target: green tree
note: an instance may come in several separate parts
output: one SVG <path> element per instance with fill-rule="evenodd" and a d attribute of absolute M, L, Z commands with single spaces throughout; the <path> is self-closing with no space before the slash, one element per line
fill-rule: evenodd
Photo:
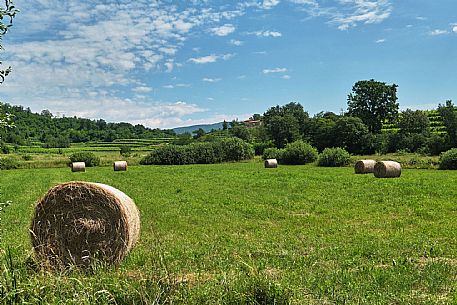
<path fill-rule="evenodd" d="M 446 128 L 446 130 L 449 140 L 449 144 L 453 147 L 455 147 L 457 143 L 457 116 L 456 109 L 454 105 L 451 100 L 447 100 L 445 104 L 446 105 L 443 105 L 439 104 L 438 108 L 438 112 L 442 118 L 444 124 Z"/>
<path fill-rule="evenodd" d="M 263 116 L 263 122 L 268 134 L 277 147 L 283 148 L 287 143 L 291 143 L 302 138 L 305 133 L 308 126 L 309 117 L 307 112 L 305 112 L 302 105 L 298 103 L 292 102 L 282 106 L 278 105 L 267 110 Z"/>
<path fill-rule="evenodd" d="M 3 35 L 5 35 L 9 29 L 12 25 L 12 21 L 18 11 L 15 7 L 12 0 L 5 0 L 5 2 L 4 6 L 0 6 L 0 42 L 1 42 Z M 4 82 L 5 78 L 11 71 L 11 67 L 8 67 L 8 68 L 0 70 L 0 83 Z M 3 50 L 3 46 L 0 44 L 0 50 Z M 6 20 L 9 20 L 5 22 L 2 21 L 6 19 Z M 0 65 L 1 67 L 2 63 L 0 60 Z"/>
<path fill-rule="evenodd" d="M 194 131 L 193 130 L 194 138 L 195 139 L 197 139 L 202 137 L 205 136 L 206 132 L 201 128 L 198 129 Z"/>
<path fill-rule="evenodd" d="M 367 127 L 360 118 L 346 116 L 348 117 L 342 117 L 337 120 L 333 128 L 332 134 L 334 138 L 334 145 L 337 147 L 345 148 L 348 152 L 358 154 L 362 153 L 366 150 L 369 143 L 369 138 L 368 138 L 370 134 Z"/>
<path fill-rule="evenodd" d="M 223 124 L 223 130 L 227 130 L 228 128 L 228 124 L 224 119 Z"/>
<path fill-rule="evenodd" d="M 405 133 L 423 133 L 427 132 L 430 124 L 429 120 L 427 116 L 423 111 L 419 110 L 414 111 L 410 109 L 407 109 L 400 114 L 398 126 L 400 128 L 400 132 Z"/>
<path fill-rule="evenodd" d="M 383 123 L 389 120 L 391 121 L 395 120 L 398 114 L 399 105 L 397 102 L 397 98 L 396 94 L 398 86 L 396 84 L 388 85 L 383 82 L 379 82 L 372 79 L 356 82 L 352 89 L 352 91 L 348 96 L 348 114 L 357 117 L 359 117 L 372 133 L 380 133 Z"/>
<path fill-rule="evenodd" d="M 247 127 L 243 125 L 237 125 L 239 126 L 234 126 L 234 127 L 230 129 L 230 133 L 235 137 L 239 138 L 245 141 L 250 142 L 252 138 L 250 133 Z"/>

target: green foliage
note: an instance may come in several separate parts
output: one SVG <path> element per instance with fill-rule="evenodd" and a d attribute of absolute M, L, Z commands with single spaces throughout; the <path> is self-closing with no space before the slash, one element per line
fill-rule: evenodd
<path fill-rule="evenodd" d="M 423 111 L 419 110 L 414 111 L 410 109 L 406 109 L 408 110 L 403 111 L 400 115 L 398 126 L 402 133 L 422 133 L 427 132 L 430 125 L 430 122 L 427 116 Z"/>
<path fill-rule="evenodd" d="M 345 150 L 341 148 L 337 147 L 338 148 L 325 148 L 321 154 L 319 154 L 318 162 L 318 166 L 327 167 L 338 167 L 345 166 L 349 164 L 351 160 L 350 154 Z"/>
<path fill-rule="evenodd" d="M 262 155 L 262 159 L 264 160 L 271 159 L 275 159 L 280 160 L 281 158 L 281 154 L 283 150 L 284 149 L 279 149 L 274 147 L 272 148 L 266 148 L 263 153 Z"/>
<path fill-rule="evenodd" d="M 4 1 L 5 5 L 4 6 L 0 6 L 0 43 L 4 34 L 6 34 L 8 30 L 12 25 L 12 21 L 15 16 L 19 12 L 14 5 L 12 0 L 6 0 Z M 6 68 L 8 69 L 0 70 L 0 84 L 4 82 L 5 78 L 11 71 L 11 67 Z M 10 19 L 8 23 L 5 23 L 2 21 L 6 19 Z M 4 49 L 3 48 L 1 44 L 0 45 L 0 50 Z M 2 65 L 2 63 L 0 60 L 0 65 Z"/>
<path fill-rule="evenodd" d="M 360 118 L 356 117 L 341 117 L 335 121 L 332 131 L 332 135 L 334 139 L 333 143 L 335 147 L 342 147 L 346 149 L 349 153 L 357 154 L 366 153 L 369 149 L 370 139 L 370 135 L 369 131 L 367 127 Z"/>
<path fill-rule="evenodd" d="M 316 161 L 318 157 L 318 153 L 317 149 L 313 147 L 308 143 L 300 140 L 293 143 L 287 144 L 285 148 L 281 152 L 281 157 L 279 162 L 285 164 L 303 164 L 310 163 Z"/>
<path fill-rule="evenodd" d="M 10 147 L 6 144 L 6 143 L 2 142 L 0 144 L 0 150 L 2 154 L 9 154 L 11 151 Z"/>
<path fill-rule="evenodd" d="M 82 152 L 77 152 L 72 154 L 69 158 L 71 162 L 85 162 L 86 167 L 92 167 L 100 165 L 100 158 L 95 155 L 94 153 L 90 152 L 80 151 Z"/>
<path fill-rule="evenodd" d="M 254 151 L 256 156 L 257 155 L 263 155 L 265 149 L 274 147 L 274 145 L 272 141 L 266 141 L 264 142 L 254 142 L 253 145 Z"/>
<path fill-rule="evenodd" d="M 443 121 L 444 126 L 445 126 L 449 141 L 449 144 L 454 147 L 457 146 L 457 115 L 456 108 L 450 99 L 443 105 L 439 104 L 438 108 L 438 112 L 441 117 Z"/>
<path fill-rule="evenodd" d="M 250 142 L 252 139 L 251 135 L 248 128 L 246 126 L 242 125 L 237 125 L 235 126 L 229 130 L 231 135 L 235 137 L 239 138 L 247 142 Z"/>
<path fill-rule="evenodd" d="M 439 164 L 439 169 L 446 170 L 457 170 L 457 148 L 453 148 L 443 153 L 440 155 Z"/>
<path fill-rule="evenodd" d="M 120 148 L 120 155 L 125 156 L 125 157 L 130 156 L 131 152 L 132 151 L 131 146 L 126 145 L 122 145 Z"/>
<path fill-rule="evenodd" d="M 300 139 L 304 133 L 309 119 L 308 113 L 304 111 L 303 106 L 298 103 L 291 102 L 291 103 L 281 106 L 272 107 L 264 113 L 263 118 L 264 127 L 278 149 L 284 147 L 287 143 L 291 143 Z"/>
<path fill-rule="evenodd" d="M 380 133 L 382 126 L 382 124 L 388 120 L 392 121 L 397 118 L 399 105 L 397 102 L 397 85 L 388 85 L 383 82 L 379 82 L 372 79 L 356 82 L 352 89 L 352 91 L 348 96 L 348 113 L 353 116 L 359 117 L 372 133 Z"/>
<path fill-rule="evenodd" d="M 176 145 L 168 145 L 159 147 L 155 149 L 140 161 L 140 164 L 147 165 L 172 165 L 195 164 L 210 164 L 223 162 L 238 161 L 252 159 L 254 156 L 254 152 L 251 145 L 238 138 L 229 138 L 210 142 L 205 142 L 193 143 L 189 145 L 180 146 Z"/>
<path fill-rule="evenodd" d="M 10 157 L 6 158 L 0 158 L 0 170 L 6 170 L 15 169 L 19 167 L 19 163 L 17 160 L 17 159 Z"/>

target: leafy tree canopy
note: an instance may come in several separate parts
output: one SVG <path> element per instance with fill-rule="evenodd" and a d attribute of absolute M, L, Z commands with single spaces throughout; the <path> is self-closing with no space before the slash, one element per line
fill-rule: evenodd
<path fill-rule="evenodd" d="M 398 125 L 402 133 L 419 133 L 426 132 L 428 129 L 430 124 L 429 120 L 427 116 L 423 111 L 419 110 L 414 111 L 409 108 L 401 113 Z"/>
<path fill-rule="evenodd" d="M 15 7 L 12 0 L 5 0 L 5 2 L 4 6 L 0 6 L 0 50 L 3 50 L 3 45 L 2 47 L 1 41 L 3 37 L 7 32 L 8 30 L 12 25 L 12 21 L 18 11 Z M 0 70 L 0 83 L 4 82 L 5 78 L 11 71 L 11 67 L 8 67 L 8 68 Z M 0 60 L 0 65 L 1 67 L 2 63 Z"/>
<path fill-rule="evenodd" d="M 393 84 L 391 85 L 371 79 L 356 82 L 352 89 L 352 91 L 348 96 L 348 113 L 353 116 L 360 118 L 368 128 L 370 132 L 377 133 L 381 132 L 382 124 L 388 120 L 392 121 L 397 118 L 399 105 L 397 102 L 397 98 L 396 94 L 398 85 Z"/>

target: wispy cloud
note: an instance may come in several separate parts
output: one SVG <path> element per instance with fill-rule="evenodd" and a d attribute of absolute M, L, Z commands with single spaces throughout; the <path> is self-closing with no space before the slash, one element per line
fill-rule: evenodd
<path fill-rule="evenodd" d="M 243 41 L 238 40 L 234 39 L 231 39 L 229 43 L 232 45 L 239 46 L 243 45 Z"/>
<path fill-rule="evenodd" d="M 214 35 L 221 36 L 226 36 L 234 32 L 235 31 L 235 27 L 231 24 L 226 24 L 219 27 L 217 27 L 210 29 L 210 33 L 211 31 Z"/>
<path fill-rule="evenodd" d="M 375 43 L 379 44 L 382 43 L 383 43 L 387 40 L 385 39 L 379 39 L 375 41 Z"/>
<path fill-rule="evenodd" d="M 309 13 L 313 17 L 323 17 L 328 18 L 330 24 L 335 24 L 339 30 L 347 30 L 360 24 L 370 24 L 379 23 L 390 17 L 393 7 L 390 0 L 337 0 L 335 5 L 330 5 L 335 1 L 324 2 L 323 0 L 321 5 L 317 0 L 288 0 L 291 2 L 302 5 L 303 9 Z"/>
<path fill-rule="evenodd" d="M 457 22 L 456 24 L 452 24 L 452 31 L 455 33 L 457 33 Z"/>
<path fill-rule="evenodd" d="M 222 80 L 221 78 L 206 78 L 206 77 L 202 79 L 202 81 L 207 82 L 213 83 L 218 82 Z"/>
<path fill-rule="evenodd" d="M 233 57 L 235 55 L 233 54 L 227 54 L 219 55 L 211 54 L 213 55 L 202 56 L 204 57 L 191 58 L 187 61 L 197 64 L 204 64 L 217 62 L 219 59 L 226 60 L 227 60 Z"/>
<path fill-rule="evenodd" d="M 429 32 L 429 35 L 433 36 L 437 36 L 444 35 L 450 33 L 446 30 L 436 29 L 434 30 Z"/>
<path fill-rule="evenodd" d="M 288 71 L 287 68 L 275 68 L 271 69 L 263 69 L 262 72 L 263 74 L 278 73 L 286 73 Z"/>
<path fill-rule="evenodd" d="M 282 35 L 282 33 L 277 31 L 271 31 L 268 30 L 264 31 L 259 31 L 251 32 L 247 33 L 250 35 L 254 35 L 258 37 L 275 37 L 273 38 L 281 37 Z"/>

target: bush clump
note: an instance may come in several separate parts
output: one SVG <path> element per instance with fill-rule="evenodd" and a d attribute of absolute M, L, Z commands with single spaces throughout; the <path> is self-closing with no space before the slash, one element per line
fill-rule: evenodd
<path fill-rule="evenodd" d="M 266 148 L 263 153 L 262 158 L 264 160 L 271 159 L 275 159 L 280 160 L 281 158 L 281 154 L 282 150 L 277 148 Z"/>
<path fill-rule="evenodd" d="M 441 154 L 439 160 L 439 169 L 446 170 L 457 170 L 457 148 L 453 148 Z"/>
<path fill-rule="evenodd" d="M 318 157 L 318 150 L 308 143 L 300 140 L 295 142 L 287 144 L 285 148 L 281 150 L 280 157 L 280 163 L 287 164 L 296 165 L 310 163 L 316 161 Z"/>
<path fill-rule="evenodd" d="M 19 167 L 19 163 L 16 159 L 9 157 L 7 158 L 0 158 L 0 170 L 4 170 L 15 169 Z"/>
<path fill-rule="evenodd" d="M 188 145 L 170 145 L 162 146 L 154 150 L 141 160 L 139 164 L 148 165 L 172 165 L 195 164 L 211 164 L 223 162 L 247 160 L 254 158 L 254 152 L 251 145 L 238 138 L 229 138 L 210 142 L 193 143 Z"/>
<path fill-rule="evenodd" d="M 349 164 L 351 159 L 349 153 L 344 149 L 337 147 L 335 148 L 325 148 L 321 154 L 319 155 L 318 162 L 318 166 L 327 167 L 338 167 L 345 166 Z"/>
<path fill-rule="evenodd" d="M 100 163 L 100 158 L 95 155 L 94 153 L 90 152 L 77 152 L 75 153 L 74 153 L 69 157 L 71 162 L 85 162 L 86 167 L 91 167 L 98 166 Z"/>

